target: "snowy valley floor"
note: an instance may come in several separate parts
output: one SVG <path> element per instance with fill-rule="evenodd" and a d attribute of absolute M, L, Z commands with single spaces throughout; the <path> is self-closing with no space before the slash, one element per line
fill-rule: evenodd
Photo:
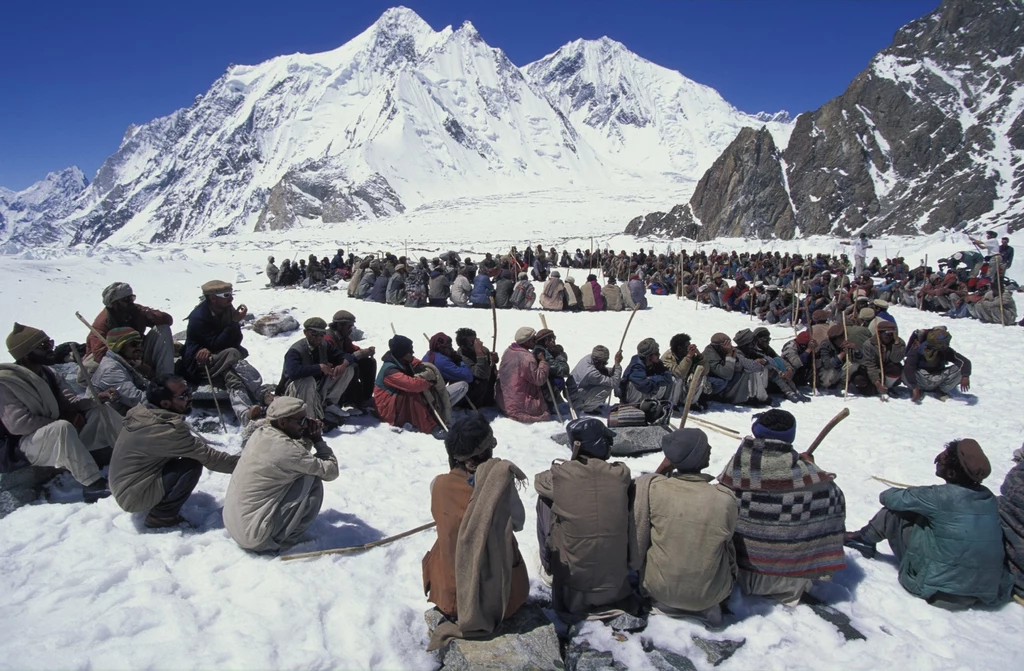
<path fill-rule="evenodd" d="M 195 532 L 144 533 L 140 516 L 123 513 L 112 499 L 86 506 L 66 475 L 51 492 L 53 501 L 24 507 L 0 522 L 0 626 L 0 668 L 21 669 L 369 669 L 432 669 L 438 664 L 427 652 L 420 560 L 435 538 L 430 531 L 369 552 L 292 562 L 249 555 L 235 545 L 224 530 L 220 511 L 229 476 L 207 472 L 182 513 L 200 527 Z M 733 595 L 731 625 L 711 635 L 695 624 L 652 615 L 647 631 L 620 643 L 595 626 L 590 641 L 632 668 L 642 668 L 641 636 L 692 659 L 700 670 L 711 668 L 689 637 L 746 639 L 746 645 L 720 669 L 1007 669 L 1024 667 L 1024 609 L 1016 604 L 949 614 L 905 593 L 896 580 L 896 567 L 883 543 L 874 562 L 847 550 L 847 568 L 813 593 L 848 615 L 868 640 L 847 643 L 835 628 L 803 606 L 790 610 L 764 600 Z M 343 293 L 265 290 L 260 274 L 269 245 L 236 244 L 153 248 L 0 259 L 2 328 L 18 321 L 43 328 L 58 342 L 86 337 L 73 312 L 92 318 L 100 308 L 101 289 L 114 280 L 131 282 L 140 303 L 172 312 L 180 332 L 204 281 L 215 278 L 236 281 L 237 300 L 257 315 L 287 309 L 300 320 L 348 308 L 381 354 L 394 327 L 425 349 L 422 334 L 472 326 L 490 348 L 491 313 L 481 310 L 408 309 L 353 301 Z M 932 458 L 950 438 L 977 438 L 991 460 L 993 471 L 985 485 L 997 490 L 1024 435 L 1020 404 L 1024 366 L 1024 329 L 958 321 L 899 307 L 892 310 L 904 338 L 916 327 L 949 324 L 953 346 L 972 360 L 974 405 L 955 395 L 946 404 L 929 397 L 918 407 L 909 402 L 825 396 L 801 405 L 784 404 L 798 419 L 797 447 L 806 446 L 833 415 L 846 406 L 852 413 L 815 453 L 819 465 L 837 473 L 848 503 L 847 527 L 858 528 L 876 511 L 882 486 L 871 475 L 912 484 L 935 484 Z M 322 513 L 296 552 L 358 544 L 418 526 L 430 520 L 428 483 L 447 468 L 443 445 L 429 437 L 366 422 L 346 426 L 326 438 L 342 464 L 341 478 L 327 485 Z M 651 297 L 651 309 L 637 314 L 624 347 L 627 357 L 643 337 L 654 336 L 664 349 L 673 333 L 686 331 L 701 348 L 716 330 L 731 334 L 752 324 L 747 318 L 668 297 Z M 513 460 L 531 477 L 567 452 L 548 438 L 561 428 L 554 422 L 528 426 L 496 418 L 497 456 Z M 599 342 L 614 350 L 628 317 L 623 313 L 546 315 L 574 363 Z M 247 330 L 244 342 L 266 381 L 277 381 L 286 349 L 300 333 L 266 338 Z M 529 521 L 518 539 L 530 569 L 534 597 L 547 596 L 539 575 L 532 486 L 524 495 Z M 498 312 L 498 350 L 503 351 L 520 325 L 540 327 L 539 312 Z M 712 473 L 717 475 L 737 443 L 712 432 Z M 707 419 L 747 432 L 751 409 L 706 414 Z M 660 455 L 626 460 L 634 475 L 656 468 Z M 236 431 L 208 436 L 233 451 L 240 449 Z M 963 246 L 935 239 L 931 248 L 914 248 L 935 255 Z M 333 254 L 333 244 L 319 244 L 302 253 Z M 776 327 L 778 349 L 793 331 Z M 282 258 L 288 244 L 272 245 Z M 588 244 L 582 236 L 569 249 Z"/>

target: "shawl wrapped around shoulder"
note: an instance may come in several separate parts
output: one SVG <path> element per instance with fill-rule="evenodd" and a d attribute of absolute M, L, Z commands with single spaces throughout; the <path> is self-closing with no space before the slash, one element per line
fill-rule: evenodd
<path fill-rule="evenodd" d="M 834 482 L 834 475 L 821 470 L 814 464 L 800 459 L 790 443 L 746 437 L 718 479 L 720 483 L 734 492 L 740 507 L 735 539 L 739 568 L 757 573 L 790 577 L 814 578 L 845 568 L 843 541 L 845 529 L 845 500 L 842 492 Z"/>

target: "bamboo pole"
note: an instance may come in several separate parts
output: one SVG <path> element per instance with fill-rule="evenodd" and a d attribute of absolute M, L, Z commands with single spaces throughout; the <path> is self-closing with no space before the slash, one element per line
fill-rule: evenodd
<path fill-rule="evenodd" d="M 845 403 L 848 397 L 848 389 L 850 381 L 850 375 L 849 354 L 847 350 L 846 360 L 844 360 L 845 374 L 844 401 Z M 848 339 L 848 333 L 845 312 L 842 315 L 843 328 L 844 332 L 844 344 Z"/>
<path fill-rule="evenodd" d="M 886 378 L 883 354 L 882 351 L 882 343 L 880 339 L 880 329 L 878 329 L 876 324 L 876 339 L 878 347 L 878 351 L 880 370 L 880 381 L 884 390 L 880 394 L 880 398 L 882 402 L 888 402 L 887 391 Z"/>

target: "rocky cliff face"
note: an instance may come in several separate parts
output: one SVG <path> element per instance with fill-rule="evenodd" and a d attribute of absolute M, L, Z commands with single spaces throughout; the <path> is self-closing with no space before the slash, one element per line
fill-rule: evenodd
<path fill-rule="evenodd" d="M 869 233 L 919 234 L 945 229 L 1005 227 L 1011 231 L 1024 227 L 1024 4 L 1018 0 L 946 0 L 936 11 L 899 29 L 891 46 L 879 53 L 843 94 L 813 112 L 799 116 L 784 152 L 770 152 L 767 138 L 756 140 L 744 131 L 706 173 L 688 206 L 701 225 L 697 236 L 705 240 L 724 234 L 787 238 L 795 235 Z M 648 234 L 650 229 L 634 227 L 640 234 Z"/>

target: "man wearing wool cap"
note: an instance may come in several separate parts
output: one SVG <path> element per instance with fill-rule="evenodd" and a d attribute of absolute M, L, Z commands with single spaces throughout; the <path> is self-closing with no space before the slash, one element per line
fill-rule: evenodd
<path fill-rule="evenodd" d="M 312 317 L 304 321 L 304 337 L 292 344 L 285 355 L 281 379 L 278 385 L 278 393 L 304 400 L 309 418 L 324 421 L 330 430 L 342 423 L 345 415 L 341 413 L 338 404 L 346 389 L 353 379 L 356 369 L 355 357 L 345 353 L 327 341 L 327 323 L 319 317 Z"/>
<path fill-rule="evenodd" d="M 130 408 L 145 402 L 147 386 L 151 378 L 155 377 L 151 368 L 142 362 L 143 340 L 139 332 L 129 327 L 119 327 L 110 330 L 106 337 L 106 351 L 92 377 L 92 382 L 95 389 L 115 389 L 118 397 L 111 403 L 111 407 L 123 416 Z"/>
<path fill-rule="evenodd" d="M 542 392 L 547 383 L 550 368 L 543 351 L 533 351 L 536 344 L 536 331 L 529 327 L 521 327 L 516 331 L 514 341 L 504 352 L 500 360 L 498 382 L 495 389 L 495 398 L 498 406 L 509 418 L 522 422 L 547 421 L 551 416 Z"/>
<path fill-rule="evenodd" d="M 618 389 L 621 382 L 623 356 L 621 351 L 617 352 L 614 359 L 614 366 L 609 370 L 608 365 L 610 353 L 608 348 L 602 345 L 596 345 L 590 355 L 585 356 L 576 364 L 571 373 L 570 397 L 574 408 L 578 413 L 599 414 L 603 405 L 612 391 Z"/>
<path fill-rule="evenodd" d="M 620 397 L 624 403 L 640 404 L 650 424 L 662 417 L 659 401 L 669 401 L 672 388 L 672 375 L 661 360 L 659 344 L 652 338 L 646 338 L 637 345 L 637 354 L 633 356 L 623 372 Z"/>
<path fill-rule="evenodd" d="M 226 494 L 223 515 L 225 527 L 230 535 L 242 548 L 255 552 L 279 552 L 297 543 L 319 513 L 324 498 L 323 481 L 333 481 L 339 476 L 339 467 L 333 451 L 323 441 L 320 422 L 308 418 L 304 401 L 291 397 L 277 397 L 267 409 L 268 423 L 255 430 L 235 467 Z"/>
<path fill-rule="evenodd" d="M 683 428 L 663 437 L 661 445 L 666 457 L 656 473 L 637 478 L 635 502 L 633 511 L 638 541 L 641 592 L 654 600 L 657 608 L 666 614 L 696 617 L 712 625 L 720 625 L 722 616 L 721 603 L 729 598 L 738 570 L 733 537 L 739 510 L 731 491 L 720 485 L 710 485 L 712 477 L 701 472 L 710 464 L 710 448 L 706 434 L 698 429 Z"/>
<path fill-rule="evenodd" d="M 170 328 L 174 320 L 170 314 L 135 303 L 135 292 L 129 284 L 122 282 L 113 282 L 102 291 L 103 308 L 95 318 L 86 340 L 86 355 L 83 361 L 88 372 L 93 373 L 102 360 L 107 347 L 104 340 L 111 329 L 128 327 L 138 332 L 142 339 L 142 361 L 156 374 L 172 373 L 174 369 L 174 342 Z"/>
<path fill-rule="evenodd" d="M 250 421 L 250 410 L 262 400 L 262 378 L 257 370 L 245 360 L 249 353 L 242 345 L 241 323 L 249 312 L 244 304 L 233 308 L 233 284 L 219 280 L 212 280 L 202 285 L 202 302 L 189 314 L 184 353 L 182 359 L 186 375 L 194 384 L 207 384 L 211 378 L 213 383 L 227 388 L 232 408 L 242 425 Z"/>
<path fill-rule="evenodd" d="M 970 439 L 957 439 L 948 443 L 935 458 L 936 476 L 946 482 L 941 485 L 886 489 L 879 497 L 882 508 L 862 529 L 845 534 L 845 544 L 869 558 L 875 557 L 877 543 L 886 539 L 899 565 L 899 583 L 909 592 L 933 604 L 954 609 L 965 608 L 977 604 L 992 606 L 1009 601 L 1014 579 L 1004 565 L 1003 535 L 997 499 L 981 482 L 991 473 L 990 463 L 977 441 Z"/>
<path fill-rule="evenodd" d="M 103 404 L 116 398 L 116 390 L 99 392 L 97 399 L 79 398 L 50 366 L 55 363 L 53 340 L 42 330 L 16 323 L 6 340 L 6 346 L 15 363 L 0 363 L 0 420 L 7 432 L 19 440 L 15 452 L 32 465 L 67 469 L 76 480 L 84 485 L 83 498 L 89 503 L 110 495 L 108 486 L 99 469 L 106 464 L 122 424 L 121 417 Z"/>

